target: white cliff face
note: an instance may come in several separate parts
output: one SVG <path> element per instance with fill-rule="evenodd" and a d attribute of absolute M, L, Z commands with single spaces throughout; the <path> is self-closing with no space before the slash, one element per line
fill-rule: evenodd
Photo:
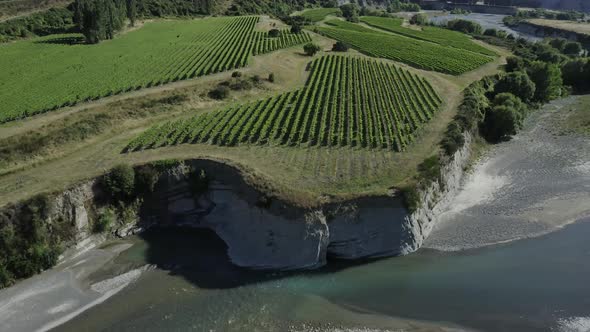
<path fill-rule="evenodd" d="M 355 259 L 402 255 L 416 251 L 430 233 L 439 215 L 459 188 L 465 167 L 469 159 L 471 136 L 466 134 L 464 147 L 453 156 L 446 166 L 442 168 L 440 182 L 430 183 L 420 194 L 420 207 L 411 215 L 404 206 L 402 196 L 368 197 L 339 204 L 326 205 L 313 210 L 299 208 L 277 200 L 262 200 L 266 204 L 259 204 L 263 195 L 239 182 L 229 184 L 218 181 L 211 182 L 206 192 L 195 194 L 190 191 L 189 167 L 182 165 L 170 170 L 161 177 L 151 201 L 145 202 L 138 225 L 126 224 L 114 232 L 122 237 L 155 226 L 186 226 L 212 229 L 227 244 L 229 258 L 238 266 L 257 269 L 285 270 L 318 268 L 326 264 L 327 256 L 343 259 Z M 97 209 L 93 182 L 86 182 L 53 197 L 48 220 L 65 220 L 75 231 L 75 249 L 90 240 L 91 217 Z"/>

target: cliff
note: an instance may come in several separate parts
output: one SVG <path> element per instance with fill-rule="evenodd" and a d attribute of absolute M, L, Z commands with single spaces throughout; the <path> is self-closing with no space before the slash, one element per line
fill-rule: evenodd
<path fill-rule="evenodd" d="M 322 204 L 313 208 L 301 207 L 275 197 L 269 197 L 263 192 L 246 183 L 240 170 L 226 164 L 208 160 L 189 160 L 167 168 L 159 173 L 153 192 L 143 198 L 134 218 L 116 221 L 112 233 L 125 236 L 153 227 L 187 226 L 211 229 L 227 244 L 229 258 L 238 266 L 256 269 L 288 270 L 297 269 L 312 269 L 325 265 L 328 258 L 359 259 L 410 254 L 419 248 L 434 226 L 438 215 L 458 188 L 470 153 L 470 135 L 466 135 L 466 143 L 463 148 L 453 155 L 442 169 L 440 178 L 424 187 L 419 193 L 419 206 L 411 214 L 405 206 L 401 195 L 395 194 Z M 43 217 L 43 223 L 51 224 L 58 220 L 72 228 L 75 234 L 66 244 L 71 247 L 80 248 L 92 242 L 89 238 L 107 203 L 99 180 L 93 180 L 76 186 L 64 192 L 50 195 L 47 211 Z M 28 202 L 22 202 L 16 205 L 4 208 L 1 214 L 10 216 L 7 222 L 18 223 L 19 213 Z M 195 171 L 206 173 L 209 177 L 206 189 L 196 190 L 191 179 Z"/>

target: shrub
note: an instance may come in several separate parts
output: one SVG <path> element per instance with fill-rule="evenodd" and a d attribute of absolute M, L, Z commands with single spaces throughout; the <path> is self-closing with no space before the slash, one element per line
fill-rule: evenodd
<path fill-rule="evenodd" d="M 233 79 L 234 78 L 238 78 L 242 76 L 242 72 L 238 71 L 234 71 L 232 74 Z"/>
<path fill-rule="evenodd" d="M 302 29 L 302 26 L 298 24 L 295 24 L 291 26 L 290 31 L 293 34 L 297 34 L 301 33 Z"/>
<path fill-rule="evenodd" d="M 359 20 L 358 15 L 359 17 L 359 9 L 357 4 L 355 3 L 349 3 L 341 6 L 340 7 L 342 14 L 342 15 L 347 21 L 354 22 L 358 22 Z"/>
<path fill-rule="evenodd" d="M 136 171 L 135 178 L 135 185 L 137 193 L 144 194 L 151 193 L 154 191 L 156 183 L 158 182 L 160 174 L 153 166 L 149 165 L 145 165 L 140 168 Z"/>
<path fill-rule="evenodd" d="M 410 20 L 410 24 L 419 25 L 424 25 L 428 23 L 428 16 L 424 14 L 416 14 L 412 16 Z"/>
<path fill-rule="evenodd" d="M 315 54 L 321 50 L 320 46 L 316 44 L 312 43 L 307 43 L 309 44 L 305 44 L 303 48 L 306 55 L 311 56 L 315 55 Z"/>
<path fill-rule="evenodd" d="M 209 95 L 210 98 L 220 100 L 224 99 L 228 97 L 230 93 L 230 89 L 226 86 L 225 86 L 219 85 L 221 86 L 218 86 L 214 89 L 210 91 L 208 95 Z"/>
<path fill-rule="evenodd" d="M 524 60 L 521 57 L 511 56 L 506 58 L 507 62 L 505 70 L 508 72 L 511 72 L 524 70 L 525 66 Z"/>
<path fill-rule="evenodd" d="M 108 207 L 102 210 L 99 215 L 94 225 L 93 230 L 94 232 L 99 233 L 109 232 L 114 224 L 116 219 L 116 214 L 114 208 Z"/>
<path fill-rule="evenodd" d="M 536 87 L 534 99 L 540 102 L 546 102 L 557 98 L 561 96 L 561 92 L 563 85 L 560 68 L 554 64 L 537 61 L 531 64 L 527 69 L 527 72 L 532 81 L 534 82 Z"/>
<path fill-rule="evenodd" d="M 248 90 L 252 88 L 253 86 L 251 81 L 247 79 L 237 79 L 229 83 L 228 87 L 232 90 L 238 91 L 243 90 Z"/>
<path fill-rule="evenodd" d="M 275 82 L 275 77 L 274 73 L 269 73 L 268 80 L 268 81 L 272 83 Z"/>
<path fill-rule="evenodd" d="M 450 29 L 469 34 L 481 34 L 483 30 L 481 26 L 481 25 L 471 21 L 459 19 L 454 19 L 456 20 L 451 20 L 447 22 L 447 27 Z"/>
<path fill-rule="evenodd" d="M 259 75 L 252 75 L 250 79 L 253 83 L 258 84 L 261 82 L 261 79 Z"/>
<path fill-rule="evenodd" d="M 268 36 L 274 38 L 279 37 L 281 33 L 281 31 L 277 29 L 272 29 L 268 32 Z"/>
<path fill-rule="evenodd" d="M 522 100 L 526 102 L 532 100 L 535 94 L 536 87 L 534 82 L 529 78 L 526 72 L 516 71 L 508 74 L 501 78 L 496 85 L 494 90 L 495 94 L 508 92 L 513 94 L 518 97 Z"/>
<path fill-rule="evenodd" d="M 112 199 L 119 200 L 126 200 L 130 198 L 134 192 L 135 176 L 134 168 L 127 164 L 121 164 L 116 166 L 107 174 L 103 178 L 103 185 L 106 192 Z"/>
<path fill-rule="evenodd" d="M 483 125 L 483 131 L 486 138 L 487 139 L 492 142 L 497 142 L 505 139 L 512 135 L 516 134 L 521 127 L 527 109 L 525 104 L 517 97 L 509 93 L 500 93 L 494 99 L 492 109 L 487 112 Z"/>
<path fill-rule="evenodd" d="M 569 42 L 564 46 L 563 51 L 563 53 L 570 56 L 578 56 L 581 54 L 583 50 L 582 45 L 578 42 Z"/>
<path fill-rule="evenodd" d="M 333 46 L 332 49 L 332 51 L 339 52 L 344 52 L 348 51 L 349 47 L 347 44 L 341 41 L 337 41 Z"/>

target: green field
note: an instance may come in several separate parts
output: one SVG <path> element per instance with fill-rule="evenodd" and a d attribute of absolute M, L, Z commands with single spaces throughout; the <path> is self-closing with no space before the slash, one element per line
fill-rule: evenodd
<path fill-rule="evenodd" d="M 449 46 L 473 52 L 496 57 L 496 53 L 488 49 L 473 42 L 468 35 L 458 32 L 442 28 L 426 26 L 416 27 L 416 29 L 408 28 L 402 26 L 403 20 L 399 18 L 389 18 L 369 16 L 363 16 L 360 21 L 374 27 L 405 36 L 432 42 L 445 46 Z"/>
<path fill-rule="evenodd" d="M 328 26 L 317 27 L 317 31 L 329 37 L 344 42 L 363 53 L 371 56 L 384 58 L 406 63 L 417 68 L 436 71 L 454 75 L 459 75 L 477 68 L 493 60 L 493 57 L 459 48 L 427 41 L 413 37 L 379 31 L 356 24 L 340 20 L 332 20 L 327 22 Z M 471 42 L 474 46 L 478 46 Z"/>
<path fill-rule="evenodd" d="M 256 43 L 253 52 L 254 55 L 268 53 L 276 50 L 309 42 L 311 42 L 311 36 L 307 33 L 303 32 L 296 34 L 289 33 L 289 29 L 282 29 L 279 37 L 269 37 L 268 32 L 256 31 L 254 38 Z"/>
<path fill-rule="evenodd" d="M 130 143 L 126 150 L 132 151 L 184 143 L 207 143 L 231 146 L 241 144 L 308 145 L 315 146 L 357 146 L 371 148 L 382 148 L 399 151 L 403 150 L 423 124 L 430 120 L 442 101 L 426 80 L 399 68 L 382 62 L 356 57 L 330 55 L 312 61 L 310 77 L 305 88 L 248 104 L 238 105 L 185 120 L 169 122 L 152 128 Z"/>
<path fill-rule="evenodd" d="M 301 14 L 299 15 L 301 16 L 312 22 L 318 22 L 322 20 L 328 16 L 329 15 L 339 15 L 341 12 L 339 8 L 319 8 L 315 9 L 310 9 L 305 11 Z"/>
<path fill-rule="evenodd" d="M 117 38 L 94 45 L 81 44 L 81 35 L 56 35 L 30 40 L 0 45 L 0 70 L 2 77 L 0 84 L 0 123 L 17 119 L 86 101 L 138 89 L 246 66 L 257 44 L 266 52 L 279 48 L 305 42 L 309 39 L 308 35 L 297 36 L 286 34 L 272 42 L 264 42 L 265 38 L 257 39 L 265 33 L 254 30 L 259 18 L 255 16 L 243 17 L 225 17 L 185 20 L 152 22 L 135 31 L 131 31 Z"/>

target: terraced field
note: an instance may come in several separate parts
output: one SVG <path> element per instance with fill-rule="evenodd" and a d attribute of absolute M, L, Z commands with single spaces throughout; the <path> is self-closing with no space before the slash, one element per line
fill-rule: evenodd
<path fill-rule="evenodd" d="M 454 75 L 459 75 L 477 68 L 492 61 L 494 57 L 447 45 L 447 43 L 440 44 L 413 37 L 379 31 L 356 24 L 340 20 L 331 20 L 327 22 L 328 26 L 317 27 L 318 32 L 332 38 L 346 43 L 363 53 L 371 56 L 384 58 L 406 63 L 414 67 L 427 70 L 431 70 Z"/>
<path fill-rule="evenodd" d="M 221 17 L 174 21 L 170 20 L 148 23 L 138 30 L 129 32 L 115 39 L 95 45 L 81 44 L 82 37 L 76 34 L 58 35 L 0 45 L 0 101 L 0 123 L 18 119 L 70 105 L 120 93 L 246 66 L 256 47 L 265 52 L 307 41 L 310 35 L 305 34 L 297 35 L 287 34 L 269 41 L 259 32 L 254 30 L 259 18 L 255 16 L 242 17 Z"/>
<path fill-rule="evenodd" d="M 256 31 L 254 38 L 255 42 L 255 46 L 253 52 L 254 55 L 268 53 L 276 50 L 293 46 L 309 42 L 311 41 L 311 36 L 307 33 L 303 32 L 296 34 L 290 33 L 289 29 L 281 29 L 279 37 L 269 37 L 268 32 Z"/>
<path fill-rule="evenodd" d="M 445 46 L 451 46 L 456 48 L 465 50 L 490 56 L 496 56 L 496 53 L 488 49 L 473 42 L 466 34 L 446 29 L 436 27 L 426 26 L 417 27 L 414 29 L 402 26 L 403 20 L 398 18 L 392 18 L 369 16 L 364 16 L 360 18 L 361 22 L 365 23 L 371 26 L 408 37 L 436 43 Z"/>
<path fill-rule="evenodd" d="M 298 145 L 323 146 L 355 146 L 367 148 L 379 148 L 401 151 L 409 144 L 423 124 L 429 121 L 441 103 L 441 99 L 426 80 L 390 64 L 358 57 L 329 55 L 312 61 L 309 80 L 303 89 L 286 93 L 252 103 L 238 105 L 185 120 L 168 122 L 151 128 L 128 145 L 127 150 L 132 151 L 186 143 L 206 143 L 229 146 L 245 144 Z"/>

